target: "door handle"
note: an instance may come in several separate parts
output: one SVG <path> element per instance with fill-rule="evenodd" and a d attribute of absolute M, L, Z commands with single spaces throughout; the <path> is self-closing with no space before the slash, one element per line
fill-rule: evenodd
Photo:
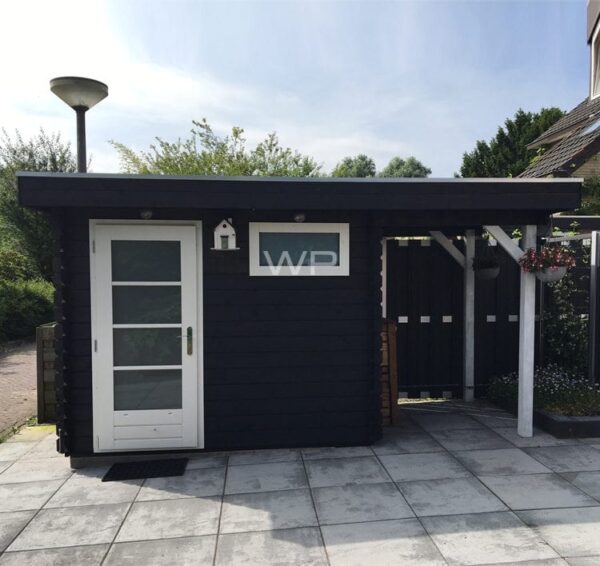
<path fill-rule="evenodd" d="M 193 351 L 193 330 L 191 326 L 190 325 L 187 329 L 186 335 L 187 339 L 187 353 L 188 355 L 192 355 Z"/>

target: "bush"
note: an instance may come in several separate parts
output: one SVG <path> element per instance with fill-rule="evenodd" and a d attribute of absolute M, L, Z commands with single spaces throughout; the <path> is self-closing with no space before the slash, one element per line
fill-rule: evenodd
<path fill-rule="evenodd" d="M 49 282 L 39 279 L 22 281 L 0 281 L 0 341 L 33 337 L 35 333 L 35 328 L 40 325 L 54 320 L 53 300 L 54 294 L 54 287 Z"/>
<path fill-rule="evenodd" d="M 600 415 L 600 385 L 595 383 L 575 372 L 567 370 L 556 365 L 551 364 L 544 367 L 536 368 L 534 379 L 534 408 L 568 416 L 587 416 Z M 488 399 L 492 402 L 515 413 L 518 405 L 518 374 L 514 372 L 504 376 L 496 378 L 490 382 L 488 390 Z"/>
<path fill-rule="evenodd" d="M 0 281 L 21 281 L 27 279 L 31 279 L 39 276 L 31 259 L 24 254 L 16 250 L 9 248 L 0 248 Z"/>

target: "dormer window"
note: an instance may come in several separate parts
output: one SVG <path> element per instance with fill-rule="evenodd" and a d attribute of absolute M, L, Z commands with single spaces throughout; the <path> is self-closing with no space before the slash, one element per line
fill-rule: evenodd
<path fill-rule="evenodd" d="M 600 33 L 599 35 L 600 26 L 597 26 L 592 39 L 591 48 L 591 89 L 590 98 L 595 98 L 600 96 Z"/>

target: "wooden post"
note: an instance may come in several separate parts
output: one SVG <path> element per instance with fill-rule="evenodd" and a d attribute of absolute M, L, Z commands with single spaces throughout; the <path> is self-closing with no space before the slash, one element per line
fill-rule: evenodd
<path fill-rule="evenodd" d="M 475 235 L 474 230 L 467 230 L 465 234 L 464 279 L 464 334 L 463 347 L 464 351 L 463 384 L 463 399 L 466 401 L 473 401 L 474 397 L 474 378 L 475 314 L 475 278 L 472 263 L 475 253 Z"/>
<path fill-rule="evenodd" d="M 535 325 L 535 319 L 536 279 L 534 274 L 521 271 L 520 280 L 519 346 L 519 373 L 518 396 L 518 434 L 522 437 L 533 437 L 533 411 L 534 377 Z M 536 225 L 528 225 L 523 228 L 523 238 L 522 243 L 523 251 L 536 246 Z"/>

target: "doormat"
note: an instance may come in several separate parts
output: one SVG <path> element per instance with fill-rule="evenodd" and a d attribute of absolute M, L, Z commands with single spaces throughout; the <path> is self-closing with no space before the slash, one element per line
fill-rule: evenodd
<path fill-rule="evenodd" d="M 162 477 L 181 476 L 184 474 L 188 460 L 187 458 L 143 461 L 113 464 L 102 479 L 103 482 Z"/>

